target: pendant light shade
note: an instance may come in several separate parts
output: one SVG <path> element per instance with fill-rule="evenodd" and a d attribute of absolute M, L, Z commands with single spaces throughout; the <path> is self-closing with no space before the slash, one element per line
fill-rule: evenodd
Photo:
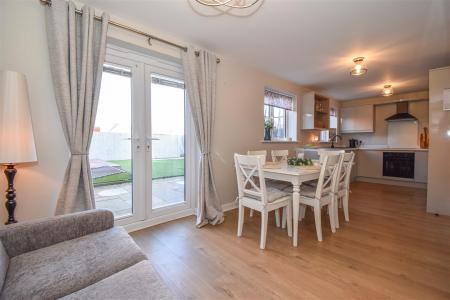
<path fill-rule="evenodd" d="M 364 57 L 357 57 L 353 59 L 353 61 L 355 64 L 353 68 L 350 72 L 351 75 L 354 76 L 360 76 L 365 74 L 366 72 L 367 74 L 368 69 L 363 65 Z"/>

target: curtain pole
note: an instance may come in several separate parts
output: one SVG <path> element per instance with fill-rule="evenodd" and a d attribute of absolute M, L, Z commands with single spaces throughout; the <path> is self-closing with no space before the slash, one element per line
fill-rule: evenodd
<path fill-rule="evenodd" d="M 179 50 L 187 51 L 187 47 L 172 42 L 155 36 L 134 28 L 111 20 L 109 22 L 110 25 L 123 29 L 148 38 L 148 42 L 151 46 L 151 40 L 155 40 L 169 45 L 181 49 Z M 39 0 L 42 5 L 52 6 L 52 0 Z M 82 14 L 82 10 L 76 10 L 77 14 Z M 101 20 L 101 17 L 95 15 L 95 19 L 100 20 Z M 220 58 L 216 58 L 216 63 L 220 63 Z M 195 52 L 196 56 L 199 56 L 199 52 L 197 51 Z"/>

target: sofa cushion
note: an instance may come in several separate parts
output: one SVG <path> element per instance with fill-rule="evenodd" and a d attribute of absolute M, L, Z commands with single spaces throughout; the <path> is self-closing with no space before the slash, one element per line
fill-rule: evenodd
<path fill-rule="evenodd" d="M 0 299 L 48 299 L 61 297 L 86 287 L 145 259 L 145 256 L 124 229 L 120 227 L 115 227 L 111 229 L 91 234 L 19 255 L 10 259 L 9 267 Z"/>
<path fill-rule="evenodd" d="M 9 257 L 1 241 L 0 242 L 0 290 L 2 289 L 8 268 L 9 262 Z"/>
<path fill-rule="evenodd" d="M 166 299 L 174 299 L 170 291 L 162 281 L 157 273 L 153 268 L 150 262 L 146 260 L 140 262 L 137 264 L 85 288 L 74 293 L 61 298 L 65 300 L 86 299 L 157 299 L 161 300 Z"/>

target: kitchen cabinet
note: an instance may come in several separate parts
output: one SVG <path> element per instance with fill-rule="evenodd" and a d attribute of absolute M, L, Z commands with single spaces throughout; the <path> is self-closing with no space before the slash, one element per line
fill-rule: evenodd
<path fill-rule="evenodd" d="M 383 152 L 374 150 L 374 151 L 367 150 L 358 151 L 357 160 L 357 176 L 359 177 L 382 178 L 383 158 Z"/>
<path fill-rule="evenodd" d="M 355 133 L 370 132 L 374 132 L 374 105 L 363 105 L 361 106 L 347 107 L 341 108 L 340 112 L 341 114 L 341 133 Z"/>
<path fill-rule="evenodd" d="M 383 152 L 404 152 L 402 151 L 398 151 L 386 149 L 387 150 L 363 150 L 358 150 L 357 161 L 356 168 L 357 166 L 357 177 L 362 177 L 378 179 L 397 181 L 406 181 L 420 183 L 427 183 L 428 177 L 427 171 L 428 171 L 427 164 L 428 166 L 428 152 L 424 151 L 407 151 L 415 153 L 414 162 L 414 178 L 410 179 L 406 178 L 402 178 L 386 177 L 383 176 Z"/>
<path fill-rule="evenodd" d="M 414 175 L 415 182 L 425 183 L 427 182 L 428 174 L 428 152 L 416 152 L 415 155 L 415 177 Z"/>
<path fill-rule="evenodd" d="M 302 129 L 328 129 L 330 125 L 330 100 L 327 98 L 317 94 L 314 92 L 310 92 L 302 96 L 302 120 Z"/>

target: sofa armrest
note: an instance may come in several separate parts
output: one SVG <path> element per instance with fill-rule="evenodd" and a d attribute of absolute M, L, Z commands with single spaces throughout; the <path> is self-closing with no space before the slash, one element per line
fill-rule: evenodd
<path fill-rule="evenodd" d="M 0 227 L 0 239 L 10 258 L 24 253 L 45 247 L 68 240 L 74 239 L 80 237 L 93 233 L 109 229 L 114 226 L 114 217 L 112 212 L 108 210 L 99 209 L 70 214 L 47 218 L 35 220 Z"/>

